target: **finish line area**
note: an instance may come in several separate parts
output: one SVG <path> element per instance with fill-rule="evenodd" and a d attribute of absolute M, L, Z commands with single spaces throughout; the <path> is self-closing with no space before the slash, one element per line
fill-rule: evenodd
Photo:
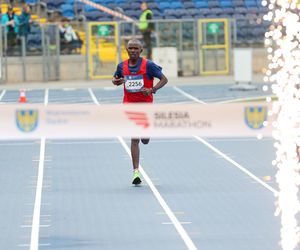
<path fill-rule="evenodd" d="M 141 166 L 143 178 L 142 185 L 137 187 L 131 185 L 132 169 L 130 154 L 130 140 L 126 137 L 117 136 L 108 138 L 78 139 L 54 139 L 46 136 L 41 139 L 0 140 L 1 178 L 0 185 L 2 196 L 0 207 L 2 224 L 0 238 L 0 244 L 3 249 L 170 249 L 226 249 L 231 250 L 250 249 L 273 250 L 279 249 L 280 231 L 280 219 L 274 216 L 275 208 L 275 195 L 278 189 L 275 180 L 276 169 L 271 163 L 275 156 L 272 137 L 265 137 L 259 140 L 254 137 L 207 137 L 203 136 L 157 137 L 152 138 L 149 145 L 141 145 Z M 26 92 L 29 104 L 41 104 L 45 106 L 68 104 L 95 105 L 122 103 L 122 88 L 82 88 L 80 89 L 52 89 L 30 90 Z M 175 106 L 199 103 L 222 103 L 234 100 L 265 95 L 262 91 L 229 91 L 227 85 L 211 86 L 195 86 L 165 87 L 154 97 L 157 104 L 171 103 Z M 18 102 L 19 90 L 3 90 L 0 94 L 0 109 Z"/>

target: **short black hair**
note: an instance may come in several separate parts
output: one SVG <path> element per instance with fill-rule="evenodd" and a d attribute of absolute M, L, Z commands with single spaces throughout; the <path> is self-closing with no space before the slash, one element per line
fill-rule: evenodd
<path fill-rule="evenodd" d="M 133 38 L 134 39 L 130 39 L 127 44 L 127 47 L 129 47 L 129 44 L 136 44 L 140 46 L 142 49 L 143 47 L 143 46 L 140 40 Z"/>

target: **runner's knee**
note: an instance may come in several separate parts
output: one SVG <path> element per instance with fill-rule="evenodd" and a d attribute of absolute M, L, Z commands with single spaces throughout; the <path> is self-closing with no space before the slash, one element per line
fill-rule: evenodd
<path fill-rule="evenodd" d="M 138 145 L 140 140 L 138 139 L 131 139 L 131 144 L 134 145 Z"/>

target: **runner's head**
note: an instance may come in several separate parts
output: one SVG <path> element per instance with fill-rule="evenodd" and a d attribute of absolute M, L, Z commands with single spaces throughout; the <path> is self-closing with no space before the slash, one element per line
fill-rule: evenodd
<path fill-rule="evenodd" d="M 137 39 L 130 39 L 127 45 L 127 51 L 129 58 L 134 60 L 139 58 L 141 53 L 142 53 L 143 49 L 142 43 Z"/>

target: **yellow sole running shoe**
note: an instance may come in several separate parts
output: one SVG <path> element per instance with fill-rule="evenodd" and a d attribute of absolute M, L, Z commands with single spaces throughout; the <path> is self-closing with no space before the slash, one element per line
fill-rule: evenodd
<path fill-rule="evenodd" d="M 138 170 L 135 170 L 134 172 L 132 184 L 137 185 L 138 185 L 142 182 L 140 176 L 140 174 Z"/>

